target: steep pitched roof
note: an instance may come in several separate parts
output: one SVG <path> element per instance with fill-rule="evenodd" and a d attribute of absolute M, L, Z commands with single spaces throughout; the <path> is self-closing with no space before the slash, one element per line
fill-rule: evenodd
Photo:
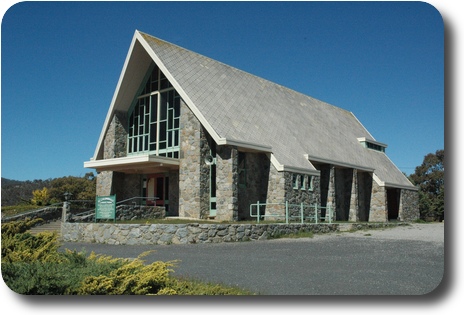
<path fill-rule="evenodd" d="M 152 60 L 157 64 L 176 89 L 189 107 L 218 144 L 232 144 L 261 151 L 272 152 L 272 161 L 279 170 L 285 169 L 313 174 L 318 172 L 309 161 L 321 161 L 375 172 L 379 183 L 410 188 L 415 188 L 387 157 L 385 153 L 366 149 L 359 143 L 358 137 L 376 141 L 351 112 L 334 106 L 188 50 L 146 34 L 136 31 L 106 122 L 107 125 L 114 110 L 127 109 L 144 74 L 149 64 Z M 97 158 L 106 127 L 104 127 L 94 158 Z"/>

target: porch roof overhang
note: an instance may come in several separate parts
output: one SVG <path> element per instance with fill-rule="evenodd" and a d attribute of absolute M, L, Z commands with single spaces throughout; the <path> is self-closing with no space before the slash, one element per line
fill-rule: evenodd
<path fill-rule="evenodd" d="M 84 161 L 84 167 L 94 169 L 98 172 L 105 171 L 114 171 L 132 174 L 146 174 L 169 171 L 179 169 L 179 160 L 155 155 L 145 154 L 147 155 L 139 155 L 108 159 Z"/>

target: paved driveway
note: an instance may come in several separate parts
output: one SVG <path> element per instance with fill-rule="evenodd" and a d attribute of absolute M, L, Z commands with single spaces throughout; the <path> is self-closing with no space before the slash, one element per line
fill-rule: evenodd
<path fill-rule="evenodd" d="M 236 243 L 180 245 L 127 246 L 73 243 L 65 243 L 63 247 L 80 250 L 85 248 L 87 252 L 92 251 L 117 257 L 136 257 L 141 253 L 148 250 L 156 250 L 145 258 L 148 263 L 158 260 L 166 261 L 179 260 L 174 273 L 212 282 L 238 286 L 265 295 L 419 295 L 431 292 L 440 284 L 444 271 L 444 224 L 415 225 L 388 229 L 324 235 L 318 235 L 310 239 L 285 239 Z"/>

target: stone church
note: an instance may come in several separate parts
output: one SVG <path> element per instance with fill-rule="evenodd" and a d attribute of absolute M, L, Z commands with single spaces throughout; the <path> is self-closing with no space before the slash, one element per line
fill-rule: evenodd
<path fill-rule="evenodd" d="M 97 196 L 116 195 L 118 201 L 140 196 L 144 204 L 165 207 L 167 216 L 234 221 L 248 220 L 253 210 L 252 205 L 261 204 L 260 213 L 271 219 L 284 216 L 285 203 L 307 207 L 319 207 L 327 218 L 329 208 L 333 220 L 352 221 L 385 222 L 389 220 L 413 220 L 419 217 L 417 189 L 393 163 L 386 154 L 386 144 L 377 141 L 351 112 L 334 106 L 136 30 L 133 38 L 93 156 L 84 166 L 97 171 Z"/>

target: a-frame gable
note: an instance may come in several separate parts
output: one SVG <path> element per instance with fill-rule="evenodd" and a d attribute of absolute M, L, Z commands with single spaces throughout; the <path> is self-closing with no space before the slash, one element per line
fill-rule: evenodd
<path fill-rule="evenodd" d="M 357 119 L 353 113 L 274 83 L 175 45 L 140 32 L 136 30 L 100 136 L 93 160 L 102 159 L 103 140 L 115 111 L 127 111 L 135 96 L 145 74 L 151 63 L 155 63 L 164 74 L 187 106 L 218 145 L 233 145 L 240 148 L 269 153 L 273 165 L 279 171 L 290 171 L 318 175 L 319 172 L 310 161 L 370 171 L 378 174 L 382 182 L 409 186 L 407 179 L 387 157 L 384 152 L 371 152 L 360 144 L 359 138 L 377 142 Z"/>

